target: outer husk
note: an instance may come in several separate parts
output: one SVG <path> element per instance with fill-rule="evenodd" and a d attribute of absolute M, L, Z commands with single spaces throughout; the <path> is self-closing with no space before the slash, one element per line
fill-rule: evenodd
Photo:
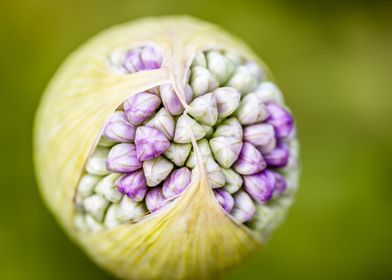
<path fill-rule="evenodd" d="M 204 175 L 204 170 L 199 161 L 199 176 L 193 181 L 185 193 L 167 208 L 159 213 L 149 216 L 134 224 L 124 225 L 114 229 L 90 234 L 80 233 L 74 229 L 74 217 L 75 213 L 74 194 L 87 159 L 95 148 L 103 127 L 110 114 L 126 99 L 134 94 L 168 82 L 172 83 L 181 97 L 186 78 L 186 73 L 193 58 L 199 51 L 211 48 L 234 50 L 243 56 L 260 62 L 244 44 L 213 25 L 187 17 L 167 17 L 146 19 L 112 28 L 95 37 L 70 56 L 55 76 L 46 91 L 36 117 L 35 138 L 35 163 L 41 192 L 46 202 L 56 217 L 72 238 L 83 246 L 93 260 L 120 278 L 129 279 L 204 279 L 216 277 L 239 263 L 246 257 L 260 247 L 261 243 L 255 234 L 226 215 L 216 201 Z M 129 75 L 122 75 L 110 71 L 105 59 L 115 48 L 139 46 L 146 44 L 154 44 L 162 51 L 164 59 L 162 69 L 140 72 Z"/>

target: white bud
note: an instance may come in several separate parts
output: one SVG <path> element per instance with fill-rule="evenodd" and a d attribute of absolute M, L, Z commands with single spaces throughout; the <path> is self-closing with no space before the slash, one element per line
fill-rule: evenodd
<path fill-rule="evenodd" d="M 189 155 L 192 148 L 192 144 L 190 143 L 186 144 L 182 144 L 174 143 L 172 142 L 168 148 L 164 153 L 165 156 L 169 159 L 177 166 L 183 166 Z"/>
<path fill-rule="evenodd" d="M 99 175 L 101 176 L 109 174 L 109 172 L 106 167 L 106 160 L 108 156 L 109 152 L 109 149 L 104 148 L 100 147 L 97 147 L 94 152 L 94 153 L 91 158 L 88 159 L 86 166 L 86 171 L 91 174 L 94 175 Z"/>
<path fill-rule="evenodd" d="M 181 143 L 189 143 L 191 142 L 192 132 L 196 140 L 198 140 L 204 137 L 206 133 L 206 132 L 202 126 L 192 118 L 185 114 L 182 114 L 178 119 L 176 125 L 174 138 L 174 142 Z"/>
<path fill-rule="evenodd" d="M 85 214 L 85 221 L 86 227 L 89 231 L 96 232 L 102 230 L 103 228 L 102 224 L 101 224 L 95 220 L 92 216 L 87 214 L 86 216 Z"/>
<path fill-rule="evenodd" d="M 221 87 L 213 91 L 214 96 L 215 95 L 217 102 L 218 113 L 218 117 L 221 119 L 225 118 L 231 115 L 238 108 L 240 101 L 241 95 L 236 89 L 229 87 Z"/>
<path fill-rule="evenodd" d="M 120 73 L 125 73 L 127 72 L 123 65 L 126 53 L 126 50 L 122 49 L 116 49 L 109 55 L 108 60 L 108 61 L 110 65 L 116 71 Z"/>
<path fill-rule="evenodd" d="M 221 166 L 225 168 L 229 168 L 237 159 L 241 150 L 242 146 L 242 141 L 234 137 L 223 137 L 222 136 L 213 138 L 209 141 L 209 143 L 215 159 Z"/>
<path fill-rule="evenodd" d="M 96 221 L 101 222 L 105 213 L 106 210 L 109 204 L 109 201 L 108 201 L 100 195 L 94 195 L 87 198 L 83 201 L 83 205 L 86 212 L 90 214 Z"/>
<path fill-rule="evenodd" d="M 105 226 L 110 229 L 114 228 L 120 225 L 122 223 L 118 220 L 117 213 L 119 206 L 118 204 L 112 204 L 108 209 L 105 216 L 104 223 Z"/>
<path fill-rule="evenodd" d="M 233 170 L 229 168 L 229 169 L 222 168 L 223 176 L 224 174 L 226 184 L 225 184 L 224 188 L 231 194 L 233 194 L 237 192 L 241 187 L 243 182 L 242 178 L 238 173 Z"/>
<path fill-rule="evenodd" d="M 225 185 L 225 179 L 220 167 L 219 166 L 212 157 L 208 157 L 205 162 L 205 169 L 207 173 L 209 183 L 212 189 L 213 188 L 219 188 Z"/>
<path fill-rule="evenodd" d="M 116 173 L 112 173 L 112 174 L 106 176 L 96 185 L 95 192 L 110 201 L 115 203 L 116 202 L 120 201 L 121 197 L 122 199 L 122 194 L 119 192 L 115 183 L 120 176 L 121 174 Z"/>
<path fill-rule="evenodd" d="M 192 62 L 192 67 L 196 66 L 207 67 L 207 61 L 205 56 L 203 52 L 201 52 L 197 55 L 196 55 Z"/>
<path fill-rule="evenodd" d="M 143 162 L 143 168 L 148 186 L 152 187 L 157 185 L 165 179 L 167 178 L 171 171 L 174 167 L 173 163 L 161 156 L 150 160 L 147 160 Z"/>
<path fill-rule="evenodd" d="M 209 93 L 202 96 L 200 96 L 194 99 L 189 106 L 189 110 L 188 112 L 192 117 L 198 121 L 202 122 L 207 125 L 212 126 L 216 123 L 218 116 L 218 111 L 216 98 L 214 94 L 213 93 Z"/>
<path fill-rule="evenodd" d="M 194 97 L 197 97 L 202 95 L 208 92 L 210 92 L 219 86 L 219 83 L 215 75 L 213 74 L 207 69 L 203 67 L 199 66 L 192 67 L 192 71 L 190 80 L 190 84 L 192 88 Z"/>
<path fill-rule="evenodd" d="M 167 112 L 165 108 L 161 108 L 152 119 L 148 121 L 145 125 L 157 129 L 163 133 L 167 139 L 172 140 L 174 135 L 175 122 L 172 116 Z"/>
<path fill-rule="evenodd" d="M 75 226 L 77 230 L 83 231 L 87 229 L 87 224 L 86 226 L 85 218 L 83 214 L 78 214 L 75 216 L 74 225 Z"/>
<path fill-rule="evenodd" d="M 116 212 L 117 212 L 117 219 L 122 223 L 127 221 L 131 221 L 136 220 L 144 216 L 147 211 L 143 205 L 142 203 L 138 203 L 133 201 L 127 197 L 125 196 L 124 196 L 119 204 L 119 206 Z"/>
<path fill-rule="evenodd" d="M 240 123 L 244 125 L 248 125 L 257 123 L 263 121 L 267 119 L 269 115 L 268 111 L 266 107 L 263 103 L 259 101 L 255 94 L 251 93 L 251 94 L 246 95 L 242 100 L 237 111 L 237 116 Z"/>
<path fill-rule="evenodd" d="M 245 65 L 242 65 L 237 67 L 233 75 L 229 80 L 227 84 L 228 86 L 233 87 L 243 94 L 245 94 L 251 92 L 256 89 L 258 81 L 258 77 L 255 75 L 254 71 Z"/>
<path fill-rule="evenodd" d="M 217 51 L 209 51 L 207 54 L 207 67 L 210 71 L 212 73 L 217 77 L 218 81 L 222 84 L 228 79 L 233 72 L 235 68 L 235 67 L 234 63 L 219 52 Z"/>
<path fill-rule="evenodd" d="M 238 120 L 234 117 L 225 120 L 221 123 L 220 123 L 215 132 L 213 136 L 214 137 L 224 136 L 225 137 L 234 137 L 238 139 L 242 139 L 243 137 L 243 130 L 241 125 Z"/>
<path fill-rule="evenodd" d="M 86 174 L 81 179 L 79 183 L 77 194 L 82 198 L 85 198 L 89 196 L 93 193 L 95 187 L 102 177 Z"/>
<path fill-rule="evenodd" d="M 212 153 L 210 149 L 210 147 L 207 140 L 206 139 L 202 139 L 197 142 L 198 149 L 201 157 L 203 161 L 204 162 L 207 158 L 212 157 Z M 197 160 L 196 158 L 196 154 L 194 150 L 192 150 L 186 163 L 187 167 L 192 168 L 194 168 L 196 165 Z"/>
<path fill-rule="evenodd" d="M 284 103 L 282 94 L 278 87 L 273 83 L 268 81 L 267 81 L 260 83 L 256 90 L 254 92 L 255 96 L 256 95 L 260 102 L 275 102 L 279 104 L 283 104 Z"/>

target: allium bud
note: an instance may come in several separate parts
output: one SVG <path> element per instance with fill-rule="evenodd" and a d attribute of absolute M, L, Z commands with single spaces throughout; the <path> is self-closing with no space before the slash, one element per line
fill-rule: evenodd
<path fill-rule="evenodd" d="M 275 177 L 275 188 L 274 186 L 273 196 L 276 197 L 284 193 L 287 188 L 287 183 L 284 177 L 280 174 L 276 172 L 273 172 L 273 173 Z"/>
<path fill-rule="evenodd" d="M 157 69 L 161 67 L 162 59 L 161 55 L 158 52 L 154 47 L 150 46 L 145 46 L 141 51 L 140 56 L 144 67 L 143 70 L 150 70 Z"/>
<path fill-rule="evenodd" d="M 207 61 L 205 56 L 203 52 L 202 52 L 198 54 L 197 54 L 193 60 L 191 65 L 192 67 L 199 66 L 206 68 L 207 66 Z"/>
<path fill-rule="evenodd" d="M 286 144 L 279 144 L 276 148 L 269 153 L 265 154 L 263 154 L 263 157 L 269 167 L 280 168 L 286 166 L 288 162 L 289 156 L 289 150 Z"/>
<path fill-rule="evenodd" d="M 102 136 L 108 140 L 116 142 L 129 142 L 134 139 L 135 135 L 135 127 L 129 123 L 125 113 L 122 111 L 116 111 L 110 116 L 108 121 L 106 124 Z"/>
<path fill-rule="evenodd" d="M 151 189 L 147 192 L 146 199 L 145 198 L 146 205 L 149 211 L 154 212 L 155 212 L 160 209 L 167 205 L 169 202 L 164 196 L 160 187 L 156 187 Z"/>
<path fill-rule="evenodd" d="M 124 64 L 123 65 L 126 70 L 131 73 L 136 72 L 143 70 L 144 70 L 144 66 L 140 56 L 140 49 L 135 49 L 126 53 L 124 60 Z"/>
<path fill-rule="evenodd" d="M 185 144 L 181 144 L 172 142 L 170 145 L 164 153 L 165 157 L 166 157 L 170 160 L 177 166 L 183 166 L 185 163 L 189 155 L 192 148 L 192 144 L 191 143 Z"/>
<path fill-rule="evenodd" d="M 220 123 L 212 137 L 217 137 L 221 136 L 226 137 L 234 137 L 238 139 L 242 140 L 243 136 L 243 130 L 241 125 L 237 119 L 238 118 L 233 117 L 228 119 L 227 119 Z"/>
<path fill-rule="evenodd" d="M 213 93 L 209 93 L 198 97 L 193 100 L 189 106 L 189 110 L 188 112 L 192 117 L 198 121 L 202 122 L 207 125 L 212 126 L 216 123 L 218 117 L 218 113 L 217 102 L 215 95 Z"/>
<path fill-rule="evenodd" d="M 173 136 L 174 136 L 175 122 L 172 116 L 167 112 L 165 108 L 161 108 L 155 116 L 145 124 L 146 126 L 151 127 L 152 127 L 159 130 L 167 139 L 172 140 Z"/>
<path fill-rule="evenodd" d="M 251 92 L 256 89 L 258 81 L 258 73 L 254 71 L 253 67 L 250 67 L 250 65 L 242 65 L 237 67 L 233 75 L 229 80 L 227 84 L 228 86 L 233 87 L 243 94 L 245 94 Z"/>
<path fill-rule="evenodd" d="M 208 158 L 212 156 L 212 153 L 209 145 L 207 140 L 206 139 L 202 139 L 197 142 L 197 146 L 200 153 L 201 157 L 204 161 Z M 192 169 L 196 167 L 196 161 L 197 163 L 196 154 L 194 150 L 192 150 L 186 163 L 187 167 L 192 168 Z"/>
<path fill-rule="evenodd" d="M 274 149 L 276 144 L 276 140 L 275 135 L 274 128 L 271 124 L 261 123 L 245 127 L 243 131 L 244 135 L 244 140 L 253 145 L 260 151 L 263 153 L 267 153 Z"/>
<path fill-rule="evenodd" d="M 111 229 L 116 227 L 120 225 L 121 223 L 118 218 L 118 214 L 117 214 L 119 206 L 118 204 L 114 204 L 110 205 L 106 212 L 106 214 L 104 220 L 104 224 L 107 228 Z"/>
<path fill-rule="evenodd" d="M 184 111 L 184 107 L 182 105 L 171 84 L 165 84 L 160 86 L 160 94 L 162 101 L 163 104 L 167 111 L 172 115 L 179 115 Z M 188 91 L 185 92 L 189 92 L 189 89 Z"/>
<path fill-rule="evenodd" d="M 252 175 L 243 176 L 244 183 L 245 189 L 254 200 L 259 203 L 264 203 L 270 200 L 272 196 L 275 187 L 276 179 L 274 175 L 271 171 L 266 170 Z"/>
<path fill-rule="evenodd" d="M 205 169 L 207 173 L 208 179 L 210 185 L 212 189 L 223 187 L 225 184 L 225 179 L 222 171 L 220 167 L 214 160 L 212 157 L 208 157 L 205 161 Z"/>
<path fill-rule="evenodd" d="M 257 123 L 265 120 L 268 118 L 269 114 L 265 105 L 261 102 L 259 102 L 255 94 L 251 93 L 247 95 L 241 100 L 239 107 L 237 111 L 237 117 L 240 123 L 244 125 L 248 125 Z"/>
<path fill-rule="evenodd" d="M 89 173 L 93 175 L 97 175 L 101 176 L 109 174 L 109 173 L 108 169 L 107 171 L 106 162 L 107 157 L 108 159 L 109 149 L 100 147 L 97 147 L 92 156 L 87 162 L 86 165 L 86 171 Z"/>
<path fill-rule="evenodd" d="M 274 126 L 275 130 L 276 137 L 281 138 L 287 138 L 292 132 L 294 128 L 294 121 L 290 113 L 280 106 L 275 103 L 267 103 L 267 109 L 269 113 L 269 117 L 266 121 L 273 126 Z"/>
<path fill-rule="evenodd" d="M 225 211 L 229 213 L 232 209 L 234 205 L 234 200 L 230 193 L 225 190 L 226 189 L 221 188 L 219 189 L 214 189 L 214 194 L 216 199 L 220 205 Z"/>
<path fill-rule="evenodd" d="M 120 143 L 115 146 L 111 149 L 106 161 L 107 169 L 113 172 L 117 172 L 121 173 L 128 172 L 132 172 L 141 168 L 143 163 L 138 159 L 135 145 L 128 143 Z"/>
<path fill-rule="evenodd" d="M 256 95 L 260 102 L 266 103 L 269 102 L 275 102 L 279 104 L 283 104 L 283 97 L 281 92 L 277 86 L 273 83 L 268 81 L 263 81 L 265 82 L 261 82 L 257 88 L 253 93 Z"/>
<path fill-rule="evenodd" d="M 102 178 L 103 177 L 91 175 L 89 174 L 85 174 L 81 179 L 79 183 L 78 190 L 78 195 L 83 198 L 84 198 L 90 195 L 94 192 L 94 189 L 97 184 Z"/>
<path fill-rule="evenodd" d="M 134 202 L 134 201 L 130 199 L 126 196 L 124 196 L 119 204 L 119 206 L 117 210 L 117 219 L 122 222 L 129 221 L 133 221 L 138 219 L 145 215 L 147 211 L 143 205 L 143 203 Z"/>
<path fill-rule="evenodd" d="M 241 176 L 233 170 L 229 168 L 229 169 L 222 168 L 222 172 L 224 176 L 225 180 L 225 184 L 224 188 L 231 194 L 233 194 L 235 193 L 241 188 L 243 181 Z"/>
<path fill-rule="evenodd" d="M 132 173 L 123 175 L 116 183 L 117 187 L 118 187 L 118 191 L 124 194 L 133 201 L 138 202 L 143 200 L 147 191 L 146 179 L 144 174 L 142 170 L 139 170 Z"/>
<path fill-rule="evenodd" d="M 134 95 L 124 102 L 124 109 L 128 119 L 132 125 L 138 125 L 147 120 L 155 111 L 159 107 L 161 103 L 161 99 L 156 95 L 151 93 L 144 92 Z"/>
<path fill-rule="evenodd" d="M 169 199 L 174 197 L 180 194 L 184 191 L 191 181 L 191 172 L 188 168 L 184 167 L 182 167 L 182 168 L 174 170 L 170 175 L 164 182 L 162 187 L 162 191 L 164 196 Z"/>
<path fill-rule="evenodd" d="M 246 222 L 252 219 L 256 212 L 256 207 L 252 200 L 247 193 L 243 191 L 240 191 L 234 195 L 235 206 L 234 207 L 230 214 L 240 222 Z"/>
<path fill-rule="evenodd" d="M 92 216 L 97 222 L 101 222 L 103 218 L 109 203 L 106 199 L 99 195 L 94 195 L 89 197 L 84 200 L 83 205 L 88 214 Z"/>
<path fill-rule="evenodd" d="M 191 142 L 192 132 L 195 139 L 198 140 L 204 137 L 206 133 L 206 132 L 202 126 L 192 118 L 185 114 L 184 114 L 179 117 L 177 121 L 175 130 L 174 141 L 178 143 L 189 143 Z"/>
<path fill-rule="evenodd" d="M 235 68 L 234 63 L 219 52 L 217 51 L 209 51 L 206 56 L 207 60 L 207 66 L 208 70 L 216 76 L 218 81 L 222 84 L 228 79 L 233 72 Z"/>
<path fill-rule="evenodd" d="M 201 96 L 202 95 L 208 92 L 210 92 L 219 86 L 219 83 L 216 76 L 213 74 L 207 69 L 203 67 L 199 66 L 194 66 L 196 67 L 192 67 L 192 71 L 191 75 L 190 84 L 192 88 L 194 96 L 195 97 Z"/>
<path fill-rule="evenodd" d="M 238 107 L 240 103 L 241 94 L 235 89 L 230 87 L 222 87 L 214 90 L 213 93 L 215 95 L 217 102 L 218 113 L 218 117 L 221 119 L 225 118 L 231 115 Z"/>
<path fill-rule="evenodd" d="M 238 159 L 233 165 L 233 169 L 239 173 L 243 175 L 249 175 L 254 174 L 266 168 L 266 163 L 261 154 L 252 144 L 245 142 L 244 142 L 240 153 Z"/>
<path fill-rule="evenodd" d="M 102 230 L 103 229 L 103 225 L 100 222 L 102 221 L 97 221 L 95 218 L 88 214 L 86 214 L 85 217 L 84 222 L 85 220 L 85 225 L 88 230 L 93 232 Z"/>
<path fill-rule="evenodd" d="M 214 132 L 214 128 L 211 126 L 206 125 L 202 123 L 201 125 L 204 129 L 206 133 L 205 136 L 205 138 L 210 139 Z"/>
<path fill-rule="evenodd" d="M 216 160 L 223 168 L 228 168 L 237 160 L 242 148 L 242 141 L 234 137 L 224 137 L 223 136 L 212 138 L 209 142 L 210 146 Z"/>
<path fill-rule="evenodd" d="M 157 185 L 165 179 L 167 178 L 174 166 L 171 162 L 163 157 L 159 157 L 153 159 L 144 161 L 143 164 L 143 168 L 147 183 L 148 186 L 152 187 Z"/>
<path fill-rule="evenodd" d="M 136 147 L 137 157 L 140 161 L 143 161 L 155 158 L 163 154 L 165 150 L 169 147 L 170 143 L 168 140 L 160 130 L 151 127 L 145 126 L 141 126 L 137 128 L 135 136 L 135 143 Z"/>
<path fill-rule="evenodd" d="M 96 185 L 95 192 L 105 198 L 109 201 L 114 203 L 119 201 L 122 197 L 122 193 L 118 191 L 116 184 L 117 179 L 121 176 L 119 175 L 121 174 L 113 173 L 106 176 Z"/>

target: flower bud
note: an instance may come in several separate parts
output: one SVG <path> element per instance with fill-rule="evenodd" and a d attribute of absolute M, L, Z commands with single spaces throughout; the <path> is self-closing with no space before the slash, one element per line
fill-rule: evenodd
<path fill-rule="evenodd" d="M 167 112 L 165 108 L 161 108 L 155 116 L 145 124 L 146 126 L 154 128 L 159 130 L 167 139 L 172 140 L 172 139 L 174 135 L 174 129 L 175 123 L 173 117 Z"/>
<path fill-rule="evenodd" d="M 103 197 L 109 201 L 115 203 L 119 201 L 122 197 L 122 193 L 118 191 L 117 187 L 115 183 L 120 176 L 120 174 L 114 173 L 111 174 L 106 176 L 96 185 L 95 192 Z"/>
<path fill-rule="evenodd" d="M 205 56 L 203 52 L 200 52 L 200 53 L 196 55 L 192 62 L 192 63 L 191 67 L 200 66 L 206 68 L 207 66 L 207 61 Z"/>
<path fill-rule="evenodd" d="M 216 123 L 218 117 L 218 113 L 217 102 L 214 94 L 213 93 L 210 93 L 203 95 L 196 98 L 191 102 L 188 113 L 195 119 L 198 121 L 202 122 L 207 125 L 212 126 Z"/>
<path fill-rule="evenodd" d="M 192 148 L 192 144 L 191 143 L 185 144 L 180 144 L 172 142 L 168 148 L 164 153 L 165 157 L 172 161 L 175 165 L 179 167 L 184 165 L 189 155 Z"/>
<path fill-rule="evenodd" d="M 273 172 L 273 173 L 275 177 L 275 184 L 273 194 L 274 197 L 276 197 L 284 193 L 284 192 L 287 188 L 287 183 L 284 177 L 280 174 L 276 172 Z"/>
<path fill-rule="evenodd" d="M 212 136 L 214 132 L 214 128 L 212 126 L 204 125 L 206 124 L 201 124 L 201 125 L 204 129 L 206 131 L 206 135 L 204 137 L 208 139 L 212 137 L 210 136 Z"/>
<path fill-rule="evenodd" d="M 248 125 L 257 123 L 263 121 L 267 119 L 269 114 L 265 105 L 261 102 L 259 102 L 255 94 L 251 93 L 247 95 L 241 100 L 239 107 L 237 111 L 237 117 L 240 123 L 244 125 Z"/>
<path fill-rule="evenodd" d="M 124 173 L 128 172 L 132 172 L 141 168 L 142 164 L 138 158 L 135 145 L 128 143 L 120 143 L 115 146 L 111 149 L 106 161 L 107 169 L 113 172 Z"/>
<path fill-rule="evenodd" d="M 231 115 L 238 107 L 240 103 L 241 94 L 235 89 L 230 87 L 222 87 L 214 90 L 213 93 L 217 100 L 218 116 L 221 119 L 225 118 Z"/>
<path fill-rule="evenodd" d="M 145 215 L 147 210 L 145 208 L 142 203 L 135 202 L 127 197 L 128 196 L 124 196 L 119 204 L 118 203 L 119 206 L 117 210 L 117 218 L 120 222 L 131 221 L 137 220 Z"/>
<path fill-rule="evenodd" d="M 107 228 L 111 229 L 116 227 L 120 225 L 121 223 L 118 218 L 117 214 L 119 206 L 118 204 L 114 204 L 110 205 L 106 212 L 104 220 L 104 224 Z"/>
<path fill-rule="evenodd" d="M 230 193 L 225 190 L 226 189 L 221 188 L 219 189 L 214 189 L 213 191 L 216 199 L 222 208 L 228 213 L 233 209 L 234 204 L 234 200 Z"/>
<path fill-rule="evenodd" d="M 258 78 L 259 73 L 250 65 L 241 65 L 236 68 L 236 69 L 233 75 L 229 80 L 227 84 L 228 86 L 233 87 L 238 90 L 241 94 L 245 94 L 251 92 L 256 89 L 258 81 L 259 76 Z"/>
<path fill-rule="evenodd" d="M 244 135 L 244 140 L 250 143 L 256 147 L 261 153 L 267 153 L 274 149 L 276 144 L 276 141 L 274 129 L 272 125 L 264 123 L 259 123 L 261 124 L 257 124 L 245 127 L 243 131 Z"/>
<path fill-rule="evenodd" d="M 169 201 L 165 198 L 160 187 L 156 187 L 149 190 L 146 196 L 145 202 L 146 202 L 147 209 L 152 212 L 155 212 L 159 210 L 165 206 L 168 205 Z"/>
<path fill-rule="evenodd" d="M 287 146 L 283 144 L 280 144 L 273 150 L 269 153 L 265 154 L 263 154 L 263 157 L 266 162 L 268 167 L 279 168 L 286 166 L 288 162 L 289 158 L 289 150 Z"/>
<path fill-rule="evenodd" d="M 203 67 L 199 66 L 194 66 L 192 70 L 190 81 L 190 85 L 191 85 L 193 91 L 194 97 L 197 97 L 202 95 L 208 92 L 210 92 L 219 86 L 219 83 L 216 76 L 213 74 L 207 69 Z"/>
<path fill-rule="evenodd" d="M 109 203 L 106 199 L 99 195 L 94 195 L 87 198 L 83 201 L 83 205 L 86 212 L 94 218 L 97 222 L 101 222 L 105 213 Z"/>
<path fill-rule="evenodd" d="M 102 224 L 95 219 L 95 218 L 88 214 L 87 213 L 84 218 L 86 228 L 90 231 L 92 232 L 96 232 L 102 230 L 103 228 Z"/>
<path fill-rule="evenodd" d="M 107 171 L 106 162 L 107 157 L 108 159 L 109 149 L 100 147 L 98 146 L 94 152 L 94 153 L 89 159 L 86 164 L 86 170 L 89 174 L 102 176 L 105 175 L 109 174 L 109 173 L 108 169 Z"/>
<path fill-rule="evenodd" d="M 123 65 L 126 70 L 131 73 L 137 72 L 143 70 L 144 70 L 144 66 L 142 60 L 140 56 L 140 49 L 133 49 L 128 52 L 127 52 L 125 56 Z"/>
<path fill-rule="evenodd" d="M 242 148 L 242 141 L 234 137 L 224 137 L 220 136 L 222 137 L 218 137 L 212 138 L 209 142 L 210 146 L 216 160 L 223 168 L 228 168 L 237 160 Z"/>
<path fill-rule="evenodd" d="M 209 51 L 207 54 L 207 67 L 210 72 L 216 76 L 218 81 L 222 84 L 228 79 L 233 72 L 235 67 L 233 62 L 228 59 L 218 51 Z"/>
<path fill-rule="evenodd" d="M 234 207 L 230 214 L 238 221 L 242 223 L 251 220 L 254 215 L 255 215 L 256 211 L 256 207 L 254 203 L 247 193 L 243 191 L 240 191 L 234 195 Z"/>
<path fill-rule="evenodd" d="M 234 137 L 238 139 L 242 140 L 243 136 L 243 130 L 241 125 L 238 120 L 234 117 L 227 119 L 220 123 L 212 137 L 217 137 L 221 136 L 226 137 Z"/>
<path fill-rule="evenodd" d="M 293 131 L 294 127 L 294 121 L 290 113 L 280 106 L 274 103 L 267 103 L 267 109 L 269 113 L 269 118 L 267 119 L 267 123 L 271 124 L 275 129 L 275 133 L 277 138 L 288 138 Z"/>
<path fill-rule="evenodd" d="M 241 176 L 233 170 L 229 168 L 230 169 L 221 168 L 223 169 L 221 169 L 225 179 L 225 184 L 224 188 L 231 194 L 233 194 L 235 193 L 241 188 L 243 181 Z"/>
<path fill-rule="evenodd" d="M 103 135 L 104 138 L 110 141 L 119 142 L 129 142 L 133 140 L 135 136 L 135 127 L 129 123 L 125 113 L 122 111 L 116 111 L 110 116 L 108 121 L 104 128 Z"/>
<path fill-rule="evenodd" d="M 243 175 L 249 175 L 257 173 L 266 168 L 266 163 L 261 154 L 252 144 L 245 142 L 244 142 L 240 153 L 238 159 L 233 165 L 233 169 L 237 172 Z"/>
<path fill-rule="evenodd" d="M 252 198 L 258 203 L 262 204 L 270 200 L 272 196 L 274 189 L 276 181 L 274 174 L 271 171 L 266 170 L 252 175 L 243 176 L 244 183 L 245 189 Z"/>
<path fill-rule="evenodd" d="M 102 177 L 86 174 L 81 179 L 79 183 L 78 190 L 78 194 L 81 198 L 85 198 L 92 194 L 94 191 L 94 189 L 97 184 L 102 178 Z"/>
<path fill-rule="evenodd" d="M 153 159 L 144 161 L 143 164 L 143 168 L 147 182 L 148 186 L 152 187 L 157 185 L 165 179 L 167 178 L 174 166 L 171 162 L 163 157 L 159 157 Z"/>
<path fill-rule="evenodd" d="M 149 70 L 158 69 L 161 67 L 162 59 L 161 55 L 159 53 L 154 47 L 150 46 L 145 46 L 147 47 L 142 48 L 140 55 L 142 63 L 143 63 L 143 70 Z"/>
<path fill-rule="evenodd" d="M 202 126 L 192 118 L 185 114 L 182 114 L 178 119 L 176 125 L 174 138 L 174 142 L 181 143 L 190 143 L 191 141 L 192 133 L 196 140 L 198 140 L 204 137 L 206 133 L 206 132 Z"/>
<path fill-rule="evenodd" d="M 197 142 L 198 149 L 200 153 L 202 160 L 204 161 L 208 158 L 212 156 L 212 151 L 211 153 L 210 147 L 207 140 L 206 139 L 202 139 Z M 186 163 L 186 166 L 192 169 L 196 167 L 196 162 L 197 162 L 195 150 L 192 150 Z"/>
<path fill-rule="evenodd" d="M 150 127 L 146 126 L 141 126 L 136 129 L 135 140 L 136 150 L 137 154 L 137 158 L 141 161 L 152 159 L 157 157 L 164 153 L 165 150 L 169 147 L 170 143 L 161 131 L 155 128 Z"/>
<path fill-rule="evenodd" d="M 205 168 L 208 178 L 209 183 L 211 188 L 214 188 L 212 189 L 223 187 L 225 184 L 225 179 L 220 167 L 214 160 L 210 155 L 205 161 Z"/>
<path fill-rule="evenodd" d="M 183 107 L 172 86 L 168 83 L 160 86 L 160 94 L 162 101 L 163 104 L 167 111 L 172 115 L 179 115 L 184 111 L 184 107 Z"/>
<path fill-rule="evenodd" d="M 182 167 L 182 168 L 174 170 L 166 180 L 164 181 L 162 189 L 163 195 L 168 199 L 172 198 L 182 193 L 187 187 L 191 181 L 191 172 L 188 168 L 184 167 Z"/>
<path fill-rule="evenodd" d="M 124 103 L 124 109 L 127 117 L 131 124 L 138 125 L 145 121 L 154 113 L 161 103 L 161 99 L 157 95 L 150 93 L 146 92 L 142 92 L 135 95 L 127 99 Z"/>
<path fill-rule="evenodd" d="M 147 191 L 146 179 L 144 174 L 142 170 L 137 170 L 139 171 L 131 172 L 133 173 L 123 175 L 116 183 L 119 192 L 124 194 L 129 198 L 135 202 L 138 202 L 143 200 Z"/>
<path fill-rule="evenodd" d="M 273 83 L 268 81 L 263 81 L 265 82 L 260 83 L 256 90 L 253 93 L 256 95 L 260 102 L 266 103 L 269 102 L 275 102 L 279 104 L 283 104 L 283 97 L 281 92 L 277 86 Z"/>

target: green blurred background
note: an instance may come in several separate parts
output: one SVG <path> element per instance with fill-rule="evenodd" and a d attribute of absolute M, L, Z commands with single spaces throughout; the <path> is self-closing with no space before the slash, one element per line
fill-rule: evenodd
<path fill-rule="evenodd" d="M 2 0 L 0 4 L 1 113 L 1 153 L 3 160 L 0 164 L 1 175 L 0 216 L 0 279 L 112 279 L 93 264 L 80 249 L 70 242 L 44 206 L 38 194 L 33 172 L 31 140 L 33 116 L 45 86 L 65 56 L 87 39 L 106 27 L 144 16 L 170 14 L 190 14 L 218 24 L 246 41 L 269 65 L 296 116 L 302 148 L 303 171 L 300 190 L 286 222 L 275 234 L 265 249 L 230 275 L 230 279 L 392 279 L 392 163 L 392 3 L 377 1 L 253 1 L 247 0 L 205 1 L 119 1 Z"/>

